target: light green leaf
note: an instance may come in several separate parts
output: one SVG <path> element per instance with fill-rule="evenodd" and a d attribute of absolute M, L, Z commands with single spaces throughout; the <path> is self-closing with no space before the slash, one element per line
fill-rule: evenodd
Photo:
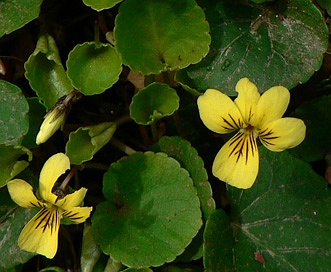
<path fill-rule="evenodd" d="M 25 134 L 27 134 L 29 126 L 28 114 L 29 106 L 26 99 L 22 93 L 21 89 L 15 85 L 3 80 L 0 80 L 0 143 L 13 144 L 20 145 Z"/>
<path fill-rule="evenodd" d="M 27 155 L 28 162 L 32 160 L 32 152 L 26 148 L 21 146 L 8 145 L 0 144 L 0 188 L 6 185 L 7 181 L 11 180 L 14 177 L 25 169 L 29 164 L 26 160 L 19 160 L 23 155 Z"/>
<path fill-rule="evenodd" d="M 130 105 L 130 116 L 135 122 L 139 124 L 148 125 L 166 116 L 173 114 L 179 107 L 179 97 L 174 89 L 165 84 L 160 83 L 156 82 L 149 85 L 145 88 L 140 90 L 137 94 L 135 94 Z"/>
<path fill-rule="evenodd" d="M 191 64 L 199 62 L 208 52 L 210 43 L 209 26 L 205 18 L 203 10 L 198 6 L 194 0 L 145 0 L 141 1 L 131 0 L 127 0 L 121 4 L 118 15 L 115 22 L 114 34 L 116 42 L 116 47 L 122 56 L 124 64 L 128 65 L 132 70 L 141 72 L 144 74 L 158 74 L 163 71 L 173 70 L 186 67 Z"/>
<path fill-rule="evenodd" d="M 115 123 L 111 122 L 107 122 L 105 123 L 101 123 L 97 125 L 86 127 L 82 127 L 78 129 L 74 132 L 71 132 L 69 136 L 69 140 L 66 145 L 66 155 L 70 158 L 70 162 L 77 165 L 81 164 L 81 163 L 92 159 L 95 153 L 101 149 L 105 145 L 110 141 L 115 132 L 117 127 Z"/>
<path fill-rule="evenodd" d="M 4 34 L 8 34 L 22 27 L 29 22 L 35 19 L 39 16 L 40 8 L 43 1 L 41 0 L 2 0 L 0 3 L 0 37 L 4 35 Z"/>
<path fill-rule="evenodd" d="M 137 152 L 132 155 L 112 164 L 104 177 L 103 191 L 106 201 L 99 204 L 92 218 L 92 229 L 98 242 L 105 253 L 111 255 L 113 259 L 133 268 L 142 268 L 152 266 L 159 266 L 167 262 L 173 261 L 177 255 L 181 254 L 201 227 L 201 214 L 196 190 L 187 171 L 180 167 L 178 162 L 162 153 L 154 153 L 150 152 L 142 153 Z"/>
<path fill-rule="evenodd" d="M 106 9 L 112 8 L 113 7 L 117 4 L 123 1 L 124 0 L 83 0 L 84 4 L 91 7 L 91 8 L 96 10 L 99 11 Z"/>
<path fill-rule="evenodd" d="M 236 95 L 235 88 L 236 84 L 240 78 L 247 77 L 257 84 L 261 93 L 273 86 L 281 85 L 290 89 L 300 83 L 304 83 L 321 67 L 323 56 L 327 49 L 329 32 L 321 13 L 310 0 L 299 0 L 277 1 L 272 5 L 257 5 L 235 1 L 217 1 L 199 0 L 198 2 L 205 10 L 207 18 L 210 24 L 212 39 L 211 50 L 204 60 L 181 71 L 177 75 L 177 80 L 186 85 L 201 92 L 209 88 L 214 88 L 231 95 Z"/>
<path fill-rule="evenodd" d="M 85 43 L 76 45 L 72 51 L 69 54 L 67 62 L 68 75 L 76 89 L 87 95 L 100 94 L 117 82 L 122 69 L 122 62 L 120 57 L 113 45 L 93 42 L 87 42 Z"/>
<path fill-rule="evenodd" d="M 327 271 L 331 265 L 330 253 L 331 249 L 331 215 L 330 211 L 331 199 L 331 193 L 325 180 L 313 172 L 310 165 L 289 155 L 287 151 L 274 153 L 261 146 L 260 150 L 260 172 L 257 180 L 251 189 L 242 190 L 229 186 L 228 190 L 231 206 L 231 222 L 225 218 L 225 214 L 219 211 L 211 216 L 205 231 L 205 252 L 204 252 L 206 271 L 306 271 L 313 267 L 313 271 Z"/>
<path fill-rule="evenodd" d="M 50 35 L 46 34 L 39 38 L 35 49 L 27 61 L 24 66 L 26 71 L 25 76 L 29 81 L 31 87 L 37 94 L 40 99 L 48 110 L 53 107 L 59 98 L 70 93 L 74 89 L 63 67 L 55 41 Z"/>

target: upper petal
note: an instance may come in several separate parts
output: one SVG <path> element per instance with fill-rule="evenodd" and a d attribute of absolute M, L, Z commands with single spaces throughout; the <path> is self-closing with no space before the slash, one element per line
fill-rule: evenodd
<path fill-rule="evenodd" d="M 65 210 L 69 209 L 73 207 L 79 206 L 84 199 L 85 195 L 86 195 L 87 189 L 85 188 L 80 188 L 80 189 L 72 193 L 67 195 L 63 198 L 62 199 L 58 199 L 54 204 L 60 207 Z"/>
<path fill-rule="evenodd" d="M 25 181 L 21 179 L 13 179 L 7 183 L 7 187 L 12 200 L 20 206 L 26 208 L 41 207 L 41 205 L 39 201 L 36 197 L 33 191 L 33 189 L 31 185 Z"/>
<path fill-rule="evenodd" d="M 235 100 L 235 103 L 239 109 L 243 118 L 247 125 L 250 121 L 256 110 L 256 106 L 260 98 L 260 94 L 255 84 L 251 82 L 248 78 L 243 78 L 238 81 L 238 82 L 236 86 L 236 91 L 238 92 L 238 96 Z"/>
<path fill-rule="evenodd" d="M 85 222 L 88 217 L 89 217 L 91 212 L 93 208 L 91 207 L 74 207 L 63 212 L 62 214 L 63 216 L 68 218 L 72 221 L 76 223 L 80 223 Z"/>
<path fill-rule="evenodd" d="M 256 112 L 251 125 L 261 128 L 266 124 L 282 117 L 286 110 L 288 106 L 290 99 L 290 95 L 289 90 L 282 86 L 275 86 L 263 93 L 257 105 Z"/>
<path fill-rule="evenodd" d="M 65 154 L 61 153 L 57 153 L 48 159 L 44 165 L 41 171 L 40 176 L 40 186 L 39 188 L 41 196 L 44 200 L 53 204 L 56 202 L 57 196 L 52 193 L 52 189 L 55 183 L 60 176 L 66 172 L 70 167 L 70 160 Z"/>
<path fill-rule="evenodd" d="M 223 134 L 228 133 L 244 126 L 242 118 L 240 113 L 237 107 L 233 101 L 226 95 L 219 91 L 214 89 L 208 89 L 205 93 L 198 98 L 197 102 L 199 110 L 200 117 L 203 122 L 207 128 L 217 133 Z"/>
<path fill-rule="evenodd" d="M 306 131 L 306 127 L 303 121 L 299 119 L 295 118 L 281 118 L 270 123 L 264 128 L 260 130 L 259 135 L 261 141 L 263 145 L 272 151 L 282 151 L 289 148 L 292 148 L 298 145 L 304 140 Z"/>
<path fill-rule="evenodd" d="M 43 208 L 33 217 L 23 229 L 18 239 L 18 244 L 21 249 L 31 252 L 35 252 L 42 255 L 46 256 L 48 258 L 53 258 L 57 252 L 58 242 L 58 234 L 60 223 L 60 214 L 58 210 L 54 209 L 50 210 L 46 208 Z"/>
<path fill-rule="evenodd" d="M 226 182 L 233 186 L 244 189 L 250 188 L 255 181 L 258 173 L 259 165 L 259 156 L 257 147 L 256 138 L 251 134 L 247 134 L 239 132 L 229 140 L 221 149 L 216 156 L 213 165 L 212 169 L 213 175 Z"/>

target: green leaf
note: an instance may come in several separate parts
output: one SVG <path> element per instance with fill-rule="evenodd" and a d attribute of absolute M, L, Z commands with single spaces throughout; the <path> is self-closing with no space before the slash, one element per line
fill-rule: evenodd
<path fill-rule="evenodd" d="M 95 153 L 101 149 L 105 145 L 110 141 L 115 132 L 117 127 L 115 123 L 111 122 L 107 122 L 105 123 L 101 123 L 97 125 L 86 127 L 82 127 L 78 129 L 74 132 L 71 132 L 69 136 L 69 140 L 66 145 L 66 155 L 70 158 L 70 162 L 77 165 L 81 164 L 81 163 L 92 159 Z"/>
<path fill-rule="evenodd" d="M 0 37 L 4 35 L 4 34 L 8 34 L 22 27 L 29 22 L 35 19 L 39 16 L 40 8 L 43 1 L 41 0 L 2 0 L 0 3 Z"/>
<path fill-rule="evenodd" d="M 149 268 L 142 268 L 138 269 L 134 268 L 128 268 L 124 270 L 121 271 L 126 272 L 153 272 L 153 270 Z"/>
<path fill-rule="evenodd" d="M 3 80 L 0 80 L 0 143 L 13 144 L 19 145 L 22 141 L 25 134 L 27 134 L 29 125 L 28 114 L 29 106 L 26 99 L 22 93 L 21 89 L 15 85 Z"/>
<path fill-rule="evenodd" d="M 325 154 L 331 150 L 331 133 L 330 129 L 331 119 L 331 95 L 327 96 L 324 96 L 314 100 L 305 103 L 298 108 L 296 110 L 292 115 L 303 120 L 307 128 L 305 140 L 297 147 L 290 151 L 298 155 L 305 160 L 311 162 L 319 160 L 324 158 Z"/>
<path fill-rule="evenodd" d="M 312 266 L 312 259 L 314 264 L 314 271 L 327 271 L 331 265 L 330 253 L 331 247 L 331 215 L 330 211 L 331 199 L 330 191 L 325 180 L 313 172 L 310 165 L 293 157 L 286 151 L 278 153 L 271 152 L 261 146 L 260 151 L 260 171 L 257 181 L 250 190 L 242 190 L 229 186 L 228 190 L 231 206 L 231 223 L 225 218 L 225 214 L 219 211 L 211 216 L 205 231 L 205 261 L 206 271 L 305 271 Z"/>
<path fill-rule="evenodd" d="M 214 88 L 231 95 L 236 95 L 235 86 L 240 78 L 247 77 L 258 85 L 259 91 L 263 92 L 273 86 L 281 85 L 290 89 L 300 83 L 306 82 L 315 71 L 319 69 L 322 63 L 323 55 L 328 45 L 328 31 L 324 19 L 319 11 L 310 0 L 299 0 L 277 1 L 272 5 L 258 5 L 239 3 L 235 1 L 212 1 L 200 0 L 201 5 L 205 8 L 207 19 L 210 23 L 212 39 L 211 50 L 204 60 L 199 63 L 179 72 L 177 76 L 177 80 L 201 92 L 209 88 Z"/>
<path fill-rule="evenodd" d="M 67 271 L 59 267 L 54 266 L 52 267 L 45 268 L 39 271 L 40 272 L 65 272 Z"/>
<path fill-rule="evenodd" d="M 127 0 L 121 4 L 118 15 L 115 22 L 114 34 L 116 42 L 116 47 L 122 56 L 124 64 L 128 65 L 133 71 L 140 71 L 144 74 L 157 74 L 163 71 L 173 70 L 186 67 L 191 64 L 199 62 L 208 52 L 210 43 L 209 26 L 205 18 L 203 10 L 198 6 L 194 0 L 147 0 L 141 1 L 131 0 Z"/>
<path fill-rule="evenodd" d="M 99 11 L 106 9 L 112 8 L 113 7 L 117 4 L 123 1 L 124 0 L 83 0 L 83 3 L 86 5 L 91 7 L 91 8 L 96 10 Z"/>
<path fill-rule="evenodd" d="M 147 153 L 135 153 L 112 164 L 104 177 L 103 192 L 107 201 L 98 204 L 92 219 L 92 229 L 101 248 L 106 254 L 110 254 L 113 259 L 129 267 L 138 268 L 153 266 L 159 266 L 166 262 L 173 261 L 177 255 L 181 254 L 201 227 L 201 214 L 196 190 L 188 173 L 185 169 L 181 168 L 178 162 L 162 153 L 145 152 Z"/>
<path fill-rule="evenodd" d="M 165 84 L 155 82 L 142 89 L 136 94 L 134 96 L 130 105 L 130 116 L 135 122 L 139 124 L 148 125 L 166 116 L 172 115 L 179 107 L 179 97 L 174 89 Z"/>
<path fill-rule="evenodd" d="M 11 199 L 9 195 L 8 191 L 6 187 L 0 189 L 0 212 L 1 216 L 0 221 L 0 245 L 1 243 L 0 252 L 1 257 L 0 260 L 0 267 L 5 268 L 10 268 L 15 266 L 21 263 L 25 263 L 32 257 L 36 255 L 35 253 L 31 253 L 21 250 L 18 246 L 17 240 L 22 229 L 27 222 L 36 214 L 37 210 L 33 209 L 25 209 L 17 206 Z"/>
<path fill-rule="evenodd" d="M 77 44 L 69 54 L 67 62 L 68 75 L 76 89 L 87 95 L 100 94 L 117 82 L 122 69 L 122 62 L 120 57 L 114 47 L 109 44 L 98 43 L 94 42 L 86 42 L 83 44 Z"/>
<path fill-rule="evenodd" d="M 70 93 L 74 89 L 63 67 L 55 41 L 50 35 L 46 34 L 39 38 L 35 49 L 27 61 L 24 66 L 26 71 L 25 76 L 29 81 L 31 87 L 37 94 L 40 99 L 48 110 L 53 107 L 59 98 Z"/>
<path fill-rule="evenodd" d="M 328 14 L 331 15 L 331 1 L 329 0 L 316 0 L 316 1 L 322 8 L 327 10 Z"/>
<path fill-rule="evenodd" d="M 21 156 L 28 155 L 28 161 L 32 161 L 32 152 L 26 148 L 21 146 L 8 145 L 0 144 L 0 188 L 6 185 L 6 183 L 26 168 L 30 164 L 24 160 L 19 160 Z"/>
<path fill-rule="evenodd" d="M 208 181 L 208 177 L 203 160 L 199 157 L 195 148 L 193 148 L 189 142 L 179 137 L 171 137 L 163 136 L 153 148 L 151 149 L 156 152 L 161 151 L 174 158 L 188 171 L 192 179 L 197 190 L 203 216 L 204 222 L 215 209 L 215 202 L 212 196 L 212 192 L 211 187 Z M 195 237 L 190 245 L 180 257 L 178 258 L 186 262 L 198 259 L 202 257 L 202 229 L 200 234 Z"/>

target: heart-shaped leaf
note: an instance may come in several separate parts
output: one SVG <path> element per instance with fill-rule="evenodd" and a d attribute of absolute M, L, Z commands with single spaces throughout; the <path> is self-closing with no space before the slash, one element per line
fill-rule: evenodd
<path fill-rule="evenodd" d="M 54 106 L 58 99 L 65 95 L 70 93 L 73 89 L 73 87 L 63 67 L 55 41 L 50 35 L 46 34 L 39 38 L 35 49 L 24 66 L 26 71 L 25 76 L 29 81 L 31 87 L 37 94 L 39 98 L 45 105 L 48 110 Z"/>
<path fill-rule="evenodd" d="M 211 27 L 212 42 L 210 51 L 206 58 L 198 64 L 181 71 L 177 75 L 177 80 L 201 92 L 209 88 L 214 88 L 231 95 L 236 95 L 235 86 L 240 78 L 248 77 L 259 86 L 259 91 L 263 92 L 273 86 L 281 85 L 290 89 L 300 83 L 306 82 L 315 71 L 319 69 L 322 63 L 323 55 L 328 45 L 328 32 L 325 22 L 316 6 L 309 0 L 298 0 L 276 1 L 272 4 L 255 5 L 251 3 L 246 4 L 241 1 L 217 1 L 199 0 L 200 5 L 205 8 L 206 15 Z"/>
<path fill-rule="evenodd" d="M 20 144 L 25 134 L 27 134 L 29 125 L 28 114 L 29 106 L 26 99 L 22 93 L 21 89 L 15 85 L 3 80 L 0 80 L 0 143 L 13 144 Z"/>
<path fill-rule="evenodd" d="M 174 89 L 165 84 L 156 82 L 149 85 L 145 88 L 140 90 L 137 94 L 135 94 L 130 105 L 130 116 L 136 123 L 146 125 L 153 123 L 157 120 L 170 115 L 174 113 L 179 107 L 179 97 Z"/>
<path fill-rule="evenodd" d="M 331 261 L 329 253 L 331 248 L 331 215 L 330 211 L 331 199 L 331 193 L 325 180 L 311 170 L 310 165 L 293 157 L 288 152 L 274 153 L 261 146 L 260 151 L 260 172 L 257 180 L 252 188 L 248 190 L 242 190 L 229 186 L 228 190 L 231 206 L 231 223 L 224 212 L 218 211 L 210 217 L 205 230 L 205 244 L 204 259 L 206 271 L 306 271 L 312 268 L 313 259 L 313 271 L 327 271 L 331 266 Z"/>
<path fill-rule="evenodd" d="M 72 51 L 69 54 L 67 62 L 68 75 L 76 89 L 87 95 L 100 94 L 117 82 L 122 69 L 122 62 L 120 57 L 115 49 L 113 45 L 93 42 L 88 42 L 76 45 Z"/>
<path fill-rule="evenodd" d="M 147 153 L 136 153 L 112 164 L 104 177 L 103 191 L 106 201 L 99 204 L 92 218 L 92 229 L 98 242 L 105 253 L 110 255 L 113 259 L 130 267 L 139 268 L 162 265 L 175 259 L 191 241 L 201 227 L 201 216 L 200 205 L 196 190 L 187 171 L 180 167 L 178 162 L 162 153 L 145 152 Z"/>
<path fill-rule="evenodd" d="M 123 62 L 133 70 L 142 72 L 144 74 L 158 74 L 163 71 L 173 70 L 186 67 L 191 64 L 199 62 L 208 52 L 210 43 L 209 26 L 207 22 L 203 11 L 194 0 L 145 0 L 141 1 L 131 0 L 127 0 L 120 5 L 118 17 L 116 17 L 114 33 L 116 42 L 116 47 L 122 56 Z"/>

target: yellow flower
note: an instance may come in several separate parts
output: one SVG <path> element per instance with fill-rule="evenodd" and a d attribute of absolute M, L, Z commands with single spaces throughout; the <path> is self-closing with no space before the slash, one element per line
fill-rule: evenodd
<path fill-rule="evenodd" d="M 213 89 L 209 89 L 202 95 L 198 99 L 198 106 L 201 119 L 207 128 L 217 133 L 223 134 L 239 130 L 221 149 L 216 156 L 212 168 L 213 175 L 235 187 L 246 189 L 251 187 L 255 181 L 259 170 L 259 157 L 256 137 L 258 137 L 264 146 L 272 151 L 278 152 L 299 145 L 305 138 L 306 127 L 302 120 L 295 118 L 282 118 L 288 106 L 290 98 L 290 93 L 285 87 L 277 86 L 271 88 L 261 95 L 258 91 L 257 87 L 247 78 L 243 78 L 236 84 L 236 89 L 238 96 L 233 102 L 228 96 L 217 90 Z"/>
<path fill-rule="evenodd" d="M 21 249 L 31 252 L 35 252 L 49 258 L 53 258 L 57 252 L 58 242 L 58 234 L 61 218 L 65 217 L 76 223 L 82 223 L 89 217 L 93 207 L 79 207 L 85 196 L 87 189 L 83 188 L 65 196 L 61 196 L 55 195 L 52 191 L 54 185 L 58 178 L 70 168 L 70 162 L 68 157 L 62 153 L 58 153 L 49 158 L 44 165 L 40 173 L 39 192 L 42 199 L 40 201 L 35 195 L 32 186 L 24 180 L 18 179 L 11 180 L 7 184 L 11 198 L 20 206 L 26 208 L 32 208 L 39 207 L 41 209 L 28 223 L 23 229 L 18 239 L 18 244 Z"/>

